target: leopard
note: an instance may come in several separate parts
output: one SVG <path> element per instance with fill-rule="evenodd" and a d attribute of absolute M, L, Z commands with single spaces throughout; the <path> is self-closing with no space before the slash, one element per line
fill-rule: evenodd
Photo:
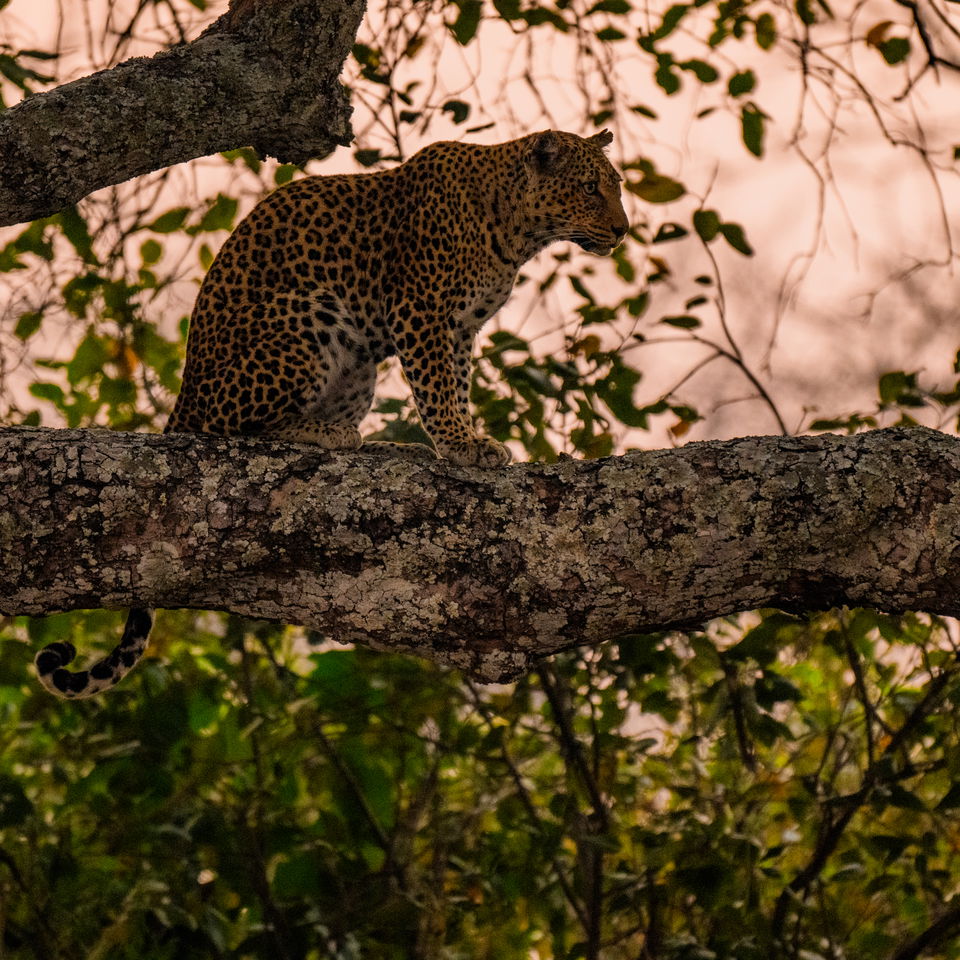
<path fill-rule="evenodd" d="M 558 130 L 545 130 L 493 146 L 450 141 L 431 143 L 397 166 L 372 172 L 301 177 L 261 199 L 225 241 L 202 282 L 189 324 L 182 384 L 164 432 L 246 436 L 314 444 L 326 450 L 400 454 L 399 447 L 421 446 L 419 455 L 446 459 L 456 466 L 495 469 L 512 459 L 505 445 L 475 429 L 469 408 L 473 345 L 480 330 L 509 298 L 522 266 L 552 242 L 571 241 L 592 255 L 609 256 L 631 229 L 621 198 L 622 178 L 604 152 L 614 137 L 607 129 L 586 137 Z M 34 662 L 42 686 L 59 697 L 81 699 L 111 688 L 136 666 L 146 650 L 155 611 L 138 607 L 130 611 L 118 646 L 86 671 L 67 670 L 77 651 L 68 641 L 47 645 Z M 397 355 L 423 427 L 433 445 L 371 444 L 357 429 L 372 406 L 379 364 Z"/>

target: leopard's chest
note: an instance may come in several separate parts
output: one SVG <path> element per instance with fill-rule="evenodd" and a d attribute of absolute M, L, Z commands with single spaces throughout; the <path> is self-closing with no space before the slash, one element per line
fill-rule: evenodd
<path fill-rule="evenodd" d="M 450 303 L 452 310 L 451 324 L 470 333 L 476 333 L 507 301 L 514 287 L 517 269 L 498 269 L 483 270 L 475 283 L 464 282 L 454 287 L 451 292 Z"/>

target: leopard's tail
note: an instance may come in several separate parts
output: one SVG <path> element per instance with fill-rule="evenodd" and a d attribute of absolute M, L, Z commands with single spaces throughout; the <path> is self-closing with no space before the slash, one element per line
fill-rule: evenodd
<path fill-rule="evenodd" d="M 145 652 L 154 618 L 154 611 L 146 608 L 136 608 L 129 611 L 124 631 L 119 643 L 109 655 L 100 660 L 87 670 L 71 671 L 65 668 L 76 657 L 76 650 L 73 644 L 65 641 L 50 644 L 38 652 L 34 661 L 40 682 L 49 692 L 61 698 L 76 699 L 89 697 L 111 688 L 136 666 Z"/>

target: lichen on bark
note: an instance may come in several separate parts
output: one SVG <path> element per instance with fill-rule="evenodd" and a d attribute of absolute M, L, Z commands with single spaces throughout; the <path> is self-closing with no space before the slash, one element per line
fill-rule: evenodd
<path fill-rule="evenodd" d="M 515 676 L 539 656 L 632 633 L 696 625 L 714 617 L 764 606 L 810 611 L 842 604 L 957 615 L 960 603 L 960 440 L 920 428 L 875 431 L 854 437 L 756 437 L 587 461 L 516 465 L 498 470 L 464 469 L 442 461 L 393 460 L 248 439 L 9 428 L 0 431 L 0 613 L 38 615 L 61 610 L 139 605 L 217 609 L 307 626 L 341 640 L 414 653 L 463 668 L 484 681 Z"/>

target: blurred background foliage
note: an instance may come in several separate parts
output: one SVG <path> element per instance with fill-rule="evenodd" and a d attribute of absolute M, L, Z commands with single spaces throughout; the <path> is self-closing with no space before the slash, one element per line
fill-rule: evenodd
<path fill-rule="evenodd" d="M 163 612 L 149 660 L 114 693 L 89 703 L 59 703 L 38 689 L 27 666 L 37 645 L 69 637 L 82 651 L 113 646 L 123 615 L 101 611 L 3 622 L 0 650 L 0 957 L 504 960 L 726 960 L 960 957 L 960 764 L 958 627 L 952 620 L 842 610 L 798 618 L 768 609 L 718 621 L 689 634 L 637 634 L 554 658 L 515 686 L 481 687 L 426 662 L 344 647 L 300 630 L 213 613 Z M 938 96 L 957 97 L 960 19 L 948 3 L 704 0 L 683 4 L 569 0 L 402 0 L 372 5 L 346 68 L 358 137 L 351 154 L 309 164 L 309 173 L 388 166 L 434 138 L 505 139 L 547 126 L 616 132 L 611 158 L 623 169 L 633 230 L 609 262 L 556 246 L 526 268 L 513 302 L 482 336 L 472 398 L 485 429 L 527 460 L 607 456 L 627 449 L 739 432 L 842 430 L 921 422 L 954 429 L 960 405 L 960 363 L 953 348 L 937 357 L 891 344 L 897 363 L 877 371 L 857 406 L 831 409 L 769 363 L 820 251 L 831 244 L 824 225 L 843 202 L 832 164 L 850 129 L 867 118 L 873 133 L 864 156 L 885 146 L 927 178 L 934 200 L 915 216 L 939 244 L 920 257 L 885 235 L 886 270 L 867 271 L 866 314 L 895 286 L 916 308 L 900 320 L 924 340 L 939 309 L 934 293 L 956 300 L 952 230 L 959 145 L 942 135 Z M 159 429 L 176 395 L 191 297 L 221 241 L 258 197 L 304 172 L 239 150 L 102 191 L 58 215 L 0 233 L 0 412 L 5 423 Z M 221 10 L 202 1 L 63 3 L 53 11 L 55 43 L 47 50 L 26 45 L 17 1 L 0 0 L 0 90 L 7 105 L 68 78 L 193 36 Z M 776 200 L 758 173 L 790 152 L 809 171 L 815 232 L 777 278 L 761 258 L 784 239 L 746 226 Z M 408 441 L 420 431 L 395 368 L 386 367 L 370 433 Z M 759 185 L 742 209 L 714 183 L 744 165 Z M 831 370 L 848 332 L 833 331 L 829 358 L 811 348 L 806 364 Z M 773 309 L 741 317 L 753 294 L 773 286 Z"/>

